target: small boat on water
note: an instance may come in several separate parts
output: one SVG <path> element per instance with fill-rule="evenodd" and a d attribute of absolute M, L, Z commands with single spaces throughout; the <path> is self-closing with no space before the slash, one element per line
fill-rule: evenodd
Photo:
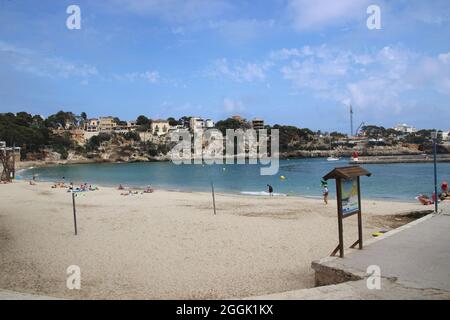
<path fill-rule="evenodd" d="M 340 159 L 341 158 L 331 156 L 327 158 L 327 161 L 339 161 Z"/>

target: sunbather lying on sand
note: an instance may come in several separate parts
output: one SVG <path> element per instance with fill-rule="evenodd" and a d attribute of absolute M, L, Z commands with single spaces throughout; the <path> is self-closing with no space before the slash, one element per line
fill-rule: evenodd
<path fill-rule="evenodd" d="M 51 186 L 51 188 L 67 188 L 67 187 L 64 183 L 58 182 Z"/>
<path fill-rule="evenodd" d="M 149 186 L 142 192 L 145 193 L 153 193 L 154 191 L 154 189 L 150 186 Z"/>
<path fill-rule="evenodd" d="M 430 200 L 427 196 L 420 194 L 422 195 L 417 196 L 416 199 L 419 200 L 420 203 L 424 205 L 430 205 L 434 203 L 434 202 Z"/>

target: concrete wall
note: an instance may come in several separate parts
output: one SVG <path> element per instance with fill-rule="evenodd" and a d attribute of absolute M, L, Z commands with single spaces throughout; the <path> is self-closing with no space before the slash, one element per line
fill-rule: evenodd
<path fill-rule="evenodd" d="M 350 281 L 354 281 L 364 279 L 358 276 L 353 273 L 346 272 L 340 269 L 335 268 L 325 265 L 326 261 L 336 259 L 334 258 L 326 258 L 319 261 L 314 261 L 311 266 L 315 272 L 315 286 L 324 286 L 337 284 L 346 282 Z"/>
<path fill-rule="evenodd" d="M 89 140 L 91 137 L 96 136 L 101 132 L 84 132 L 84 136 L 85 140 Z"/>

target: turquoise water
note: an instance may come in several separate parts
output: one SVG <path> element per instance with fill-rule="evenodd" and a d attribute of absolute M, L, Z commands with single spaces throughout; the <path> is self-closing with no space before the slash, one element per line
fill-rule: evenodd
<path fill-rule="evenodd" d="M 260 165 L 217 165 L 213 166 L 191 165 L 175 165 L 169 162 L 109 164 L 94 164 L 72 165 L 32 169 L 19 173 L 25 178 L 30 179 L 33 173 L 38 174 L 38 179 L 48 181 L 59 181 L 63 176 L 67 182 L 83 183 L 116 186 L 121 183 L 125 186 L 141 187 L 151 185 L 157 188 L 187 191 L 209 191 L 213 180 L 216 191 L 223 192 L 256 194 L 265 190 L 267 184 L 271 184 L 274 188 L 274 192 L 279 194 L 321 197 L 320 179 L 336 166 L 347 166 L 348 160 L 329 162 L 322 158 L 309 159 L 281 160 L 279 172 L 276 176 L 260 176 Z M 413 200 L 416 195 L 420 193 L 431 195 L 433 188 L 433 163 L 418 164 L 372 164 L 363 166 L 374 174 L 370 177 L 361 177 L 361 185 L 363 196 L 371 198 L 389 198 L 403 200 Z M 450 163 L 438 163 L 439 186 L 442 180 L 450 181 Z M 330 196 L 333 197 L 335 188 L 334 181 L 330 181 Z M 283 182 L 280 178 L 282 175 L 287 178 Z"/>

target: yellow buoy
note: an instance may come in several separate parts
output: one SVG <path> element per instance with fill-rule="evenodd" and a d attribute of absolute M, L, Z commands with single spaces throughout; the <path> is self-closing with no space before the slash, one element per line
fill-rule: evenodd
<path fill-rule="evenodd" d="M 375 232 L 371 234 L 373 235 L 371 236 L 376 237 L 381 236 L 385 233 L 379 232 Z"/>
<path fill-rule="evenodd" d="M 284 176 L 280 176 L 281 181 L 282 180 L 285 180 L 287 178 Z"/>

